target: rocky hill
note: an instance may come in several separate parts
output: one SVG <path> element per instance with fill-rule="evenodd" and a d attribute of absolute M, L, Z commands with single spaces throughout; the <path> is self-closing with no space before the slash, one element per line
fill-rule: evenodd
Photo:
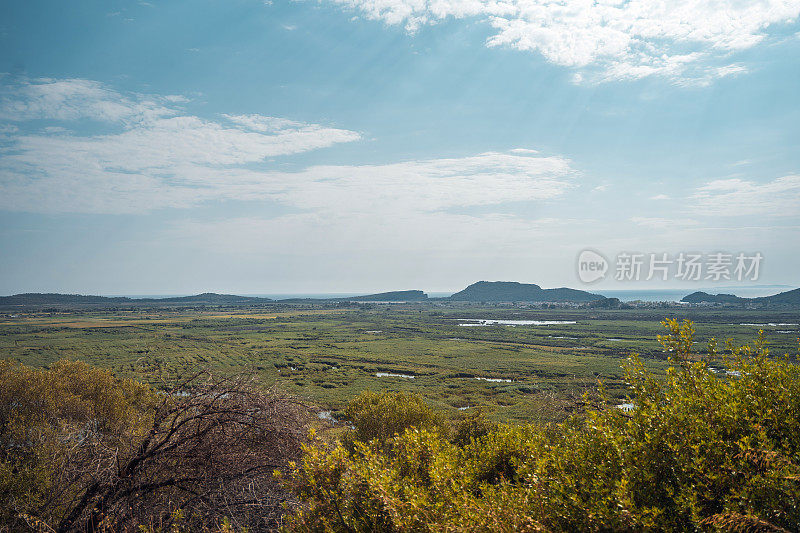
<path fill-rule="evenodd" d="M 606 299 L 601 295 L 575 289 L 567 288 L 542 289 L 538 284 L 525 284 L 517 282 L 497 282 L 479 281 L 452 295 L 450 299 L 456 301 L 485 302 L 544 302 L 561 303 L 566 302 L 581 303 Z"/>

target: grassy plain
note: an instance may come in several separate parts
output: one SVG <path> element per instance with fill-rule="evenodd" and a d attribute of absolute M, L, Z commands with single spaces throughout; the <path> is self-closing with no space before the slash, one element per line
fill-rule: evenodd
<path fill-rule="evenodd" d="M 454 412 L 460 408 L 482 408 L 493 418 L 511 420 L 551 420 L 563 417 L 585 390 L 595 387 L 600 378 L 614 396 L 624 397 L 621 366 L 630 353 L 639 353 L 648 367 L 661 373 L 668 363 L 655 336 L 663 332 L 659 322 L 666 317 L 694 319 L 700 348 L 712 337 L 744 343 L 753 339 L 760 327 L 742 324 L 790 324 L 763 326 L 773 354 L 797 355 L 800 311 L 761 311 L 669 308 L 612 310 L 580 309 L 528 309 L 427 303 L 410 305 L 352 305 L 339 308 L 296 307 L 275 305 L 247 308 L 154 309 L 143 308 L 0 314 L 0 358 L 11 358 L 28 365 L 45 366 L 63 358 L 74 359 L 109 368 L 122 377 L 130 377 L 164 387 L 201 367 L 227 373 L 248 368 L 257 372 L 266 384 L 276 384 L 305 398 L 324 409 L 338 410 L 364 389 L 418 392 L 437 407 Z M 464 327 L 468 319 L 572 321 L 576 324 Z M 415 377 L 378 376 L 381 372 Z"/>

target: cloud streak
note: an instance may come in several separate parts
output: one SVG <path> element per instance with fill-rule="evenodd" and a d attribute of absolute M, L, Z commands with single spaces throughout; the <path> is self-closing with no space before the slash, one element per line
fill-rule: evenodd
<path fill-rule="evenodd" d="M 110 89 L 98 82 L 84 79 L 62 79 L 42 78 L 33 80 L 19 79 L 0 85 L 0 120 L 11 121 L 22 121 L 39 119 L 62 120 L 90 119 L 104 122 L 130 124 L 177 114 L 177 110 L 170 106 L 183 100 L 179 96 L 156 97 L 148 95 L 124 95 Z"/>
<path fill-rule="evenodd" d="M 697 189 L 692 198 L 695 208 L 704 215 L 719 216 L 742 216 L 761 215 L 779 217 L 796 217 L 800 211 L 800 175 L 787 175 L 765 183 L 758 183 L 737 178 L 715 180 Z"/>

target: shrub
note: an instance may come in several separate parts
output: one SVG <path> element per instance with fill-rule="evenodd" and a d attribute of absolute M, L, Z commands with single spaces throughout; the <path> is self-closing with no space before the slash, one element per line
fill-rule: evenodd
<path fill-rule="evenodd" d="M 364 391 L 349 403 L 345 411 L 345 416 L 352 424 L 355 430 L 347 436 L 350 441 L 368 442 L 376 440 L 386 444 L 394 436 L 403 433 L 405 429 L 412 427 L 431 430 L 441 430 L 446 427 L 445 418 L 427 405 L 421 396 L 399 393 Z"/>
<path fill-rule="evenodd" d="M 78 362 L 60 361 L 47 370 L 37 370 L 5 360 L 0 362 L 0 523 L 13 530 L 24 528 L 27 520 L 57 521 L 69 511 L 69 502 L 79 497 L 82 489 L 90 483 L 94 472 L 110 470 L 114 465 L 111 450 L 128 448 L 131 442 L 143 438 L 153 421 L 153 410 L 160 400 L 155 393 L 146 386 L 130 380 L 118 380 L 109 373 Z"/>
<path fill-rule="evenodd" d="M 692 352 L 694 328 L 690 322 L 665 321 L 668 333 L 658 339 L 672 355 L 672 365 L 662 379 L 650 374 L 634 355 L 624 367 L 633 410 L 628 413 L 616 408 L 606 397 L 604 405 L 551 427 L 501 426 L 483 435 L 458 439 L 460 446 L 449 442 L 441 432 L 411 427 L 400 433 L 396 428 L 407 427 L 411 418 L 392 416 L 394 437 L 377 427 L 360 433 L 351 446 L 329 445 L 319 440 L 307 447 L 304 457 L 288 478 L 302 502 L 290 521 L 291 530 L 302 531 L 781 531 L 800 531 L 800 369 L 787 358 L 770 358 L 762 336 L 751 346 L 728 345 L 721 352 L 713 339 L 704 358 Z M 385 395 L 362 402 L 370 407 L 356 412 L 380 414 L 379 406 L 401 406 L 407 401 Z M 710 362 L 724 370 L 718 374 L 711 370 Z"/>
<path fill-rule="evenodd" d="M 468 444 L 473 440 L 484 436 L 490 433 L 498 427 L 499 425 L 487 419 L 484 413 L 480 410 L 475 410 L 453 420 L 453 432 L 452 441 L 459 446 L 463 446 Z"/>
<path fill-rule="evenodd" d="M 277 527 L 283 513 L 283 503 L 292 498 L 274 479 L 273 472 L 298 455 L 306 430 L 306 410 L 292 399 L 262 388 L 248 377 L 216 378 L 201 372 L 168 393 L 157 393 L 141 383 L 116 379 L 110 372 L 73 362 L 59 362 L 49 369 L 34 369 L 2 361 L 0 373 L 0 529 L 65 531 L 134 530 L 138 524 L 154 530 L 203 530 L 207 524 L 223 524 L 212 529 L 226 529 L 225 516 L 238 528 L 265 529 Z"/>

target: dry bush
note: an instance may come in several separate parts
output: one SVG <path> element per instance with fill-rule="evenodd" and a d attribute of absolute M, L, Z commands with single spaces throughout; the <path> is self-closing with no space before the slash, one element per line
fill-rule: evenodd
<path fill-rule="evenodd" d="M 78 400 L 85 400 L 81 393 L 93 395 L 91 403 L 74 402 L 84 408 L 71 411 L 56 403 L 45 405 L 32 396 L 26 410 L 34 415 L 15 422 L 26 431 L 16 433 L 16 441 L 0 436 L 5 453 L 3 459 L 12 487 L 15 475 L 25 468 L 36 471 L 26 494 L 19 494 L 14 502 L 15 519 L 6 525 L 8 530 L 83 531 L 135 531 L 141 524 L 155 530 L 169 528 L 178 516 L 184 529 L 198 530 L 227 518 L 235 529 L 247 528 L 251 531 L 273 530 L 280 526 L 284 503 L 292 498 L 274 478 L 274 471 L 285 468 L 297 456 L 308 429 L 309 410 L 296 399 L 259 386 L 250 375 L 221 379 L 206 373 L 196 374 L 166 395 L 151 392 L 133 406 L 129 393 L 116 403 L 128 407 L 116 410 L 111 417 L 103 417 L 103 396 L 115 397 L 115 383 L 121 388 L 129 384 L 100 371 L 106 390 L 89 391 L 89 382 L 73 393 Z M 11 399 L 3 411 L 18 419 L 19 402 Z M 29 378 L 43 375 L 52 370 L 26 370 Z M 47 387 L 53 388 L 53 380 L 44 379 L 42 393 L 47 397 Z M 85 364 L 79 371 L 98 372 Z"/>

